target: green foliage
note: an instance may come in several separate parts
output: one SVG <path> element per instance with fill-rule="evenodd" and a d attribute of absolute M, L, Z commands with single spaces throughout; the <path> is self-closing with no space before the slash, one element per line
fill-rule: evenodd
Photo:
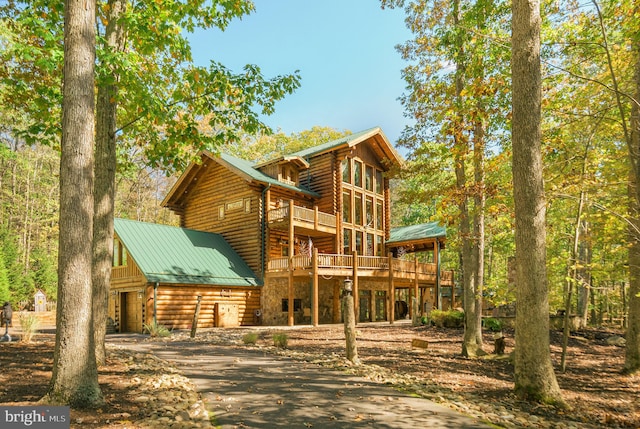
<path fill-rule="evenodd" d="M 437 327 L 444 328 L 460 328 L 464 326 L 464 313 L 460 311 L 452 310 L 448 311 L 436 310 L 432 310 L 431 315 L 430 313 L 431 324 Z"/>
<path fill-rule="evenodd" d="M 171 331 L 163 325 L 159 324 L 155 321 L 151 322 L 153 323 L 143 325 L 144 332 L 148 333 L 152 337 L 167 337 L 171 335 Z"/>
<path fill-rule="evenodd" d="M 4 255 L 0 247 L 0 302 L 10 301 L 10 295 L 8 274 L 4 258 Z"/>
<path fill-rule="evenodd" d="M 503 328 L 503 324 L 501 320 L 496 318 L 486 318 L 484 319 L 483 320 L 483 324 L 485 328 L 492 332 L 498 332 L 502 330 Z"/>
<path fill-rule="evenodd" d="M 428 326 L 430 325 L 430 321 L 429 317 L 425 316 L 422 316 L 420 320 L 421 324 L 424 325 Z"/>
<path fill-rule="evenodd" d="M 252 332 L 244 335 L 242 339 L 243 343 L 247 345 L 254 345 L 256 344 L 259 337 L 258 333 Z"/>
<path fill-rule="evenodd" d="M 274 336 L 272 337 L 274 346 L 278 348 L 286 348 L 288 343 L 288 337 L 286 333 L 277 333 L 272 335 Z"/>
<path fill-rule="evenodd" d="M 30 342 L 33 338 L 36 333 L 40 323 L 38 318 L 35 313 L 31 312 L 20 312 L 19 319 L 22 333 L 21 342 Z"/>

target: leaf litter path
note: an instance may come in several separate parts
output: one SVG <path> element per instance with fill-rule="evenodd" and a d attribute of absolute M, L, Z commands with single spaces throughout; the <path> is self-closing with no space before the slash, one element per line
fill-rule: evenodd
<path fill-rule="evenodd" d="M 425 399 L 409 396 L 382 384 L 322 367 L 316 364 L 298 361 L 250 349 L 181 341 L 161 343 L 126 341 L 119 344 L 133 350 L 149 352 L 176 365 L 196 386 L 208 404 L 208 408 L 215 416 L 215 426 L 225 428 L 380 428 L 450 428 L 477 429 L 490 427 L 452 410 Z"/>

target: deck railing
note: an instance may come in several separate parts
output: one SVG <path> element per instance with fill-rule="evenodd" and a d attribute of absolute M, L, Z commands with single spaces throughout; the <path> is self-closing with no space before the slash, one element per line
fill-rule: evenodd
<path fill-rule="evenodd" d="M 327 213 L 321 212 L 316 209 L 310 209 L 294 205 L 293 216 L 294 221 L 302 222 L 310 224 L 315 224 L 317 216 L 317 223 L 321 226 L 335 228 L 337 224 L 336 216 Z M 268 222 L 275 222 L 288 221 L 289 217 L 289 205 L 286 206 L 270 210 L 267 215 Z"/>
<path fill-rule="evenodd" d="M 410 261 L 393 258 L 391 260 L 391 268 L 396 276 L 400 276 L 412 274 L 418 274 L 422 276 L 433 276 L 434 282 L 437 268 L 433 263 L 417 263 L 414 261 Z M 291 258 L 291 266 L 290 266 L 288 257 L 276 258 L 269 261 L 268 266 L 269 271 L 307 270 L 311 269 L 313 265 L 313 261 L 311 256 L 303 255 L 296 255 Z M 318 268 L 323 269 L 349 269 L 353 268 L 353 255 L 325 254 L 318 254 Z M 357 256 L 357 269 L 362 272 L 380 271 L 389 270 L 389 257 L 365 256 Z M 440 277 L 442 283 L 453 283 L 453 271 L 442 270 Z"/>

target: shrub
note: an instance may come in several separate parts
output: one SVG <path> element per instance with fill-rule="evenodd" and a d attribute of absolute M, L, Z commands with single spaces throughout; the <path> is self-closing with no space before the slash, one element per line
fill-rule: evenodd
<path fill-rule="evenodd" d="M 490 317 L 483 320 L 483 325 L 484 323 L 485 328 L 492 332 L 497 332 L 502 331 L 503 327 L 503 323 L 502 320 L 495 318 Z"/>
<path fill-rule="evenodd" d="M 21 327 L 22 333 L 21 342 L 30 342 L 33 338 L 39 326 L 39 320 L 35 314 L 31 312 L 21 312 L 19 316 L 19 320 Z"/>
<path fill-rule="evenodd" d="M 431 323 L 437 327 L 446 328 L 460 328 L 464 326 L 464 313 L 460 311 L 452 310 L 448 311 L 434 310 L 431 313 Z"/>
<path fill-rule="evenodd" d="M 254 332 L 250 333 L 248 333 L 243 336 L 242 340 L 244 344 L 249 345 L 255 345 L 258 339 L 258 334 Z"/>
<path fill-rule="evenodd" d="M 422 316 L 421 319 L 421 324 L 424 325 L 430 325 L 430 320 L 428 316 Z"/>
<path fill-rule="evenodd" d="M 149 324 L 144 324 L 143 328 L 145 332 L 149 334 L 152 337 L 166 337 L 171 335 L 171 331 L 163 325 L 159 324 L 155 321 Z"/>
<path fill-rule="evenodd" d="M 278 333 L 273 335 L 273 342 L 275 347 L 281 348 L 285 348 L 287 347 L 288 339 L 287 335 L 284 333 Z"/>

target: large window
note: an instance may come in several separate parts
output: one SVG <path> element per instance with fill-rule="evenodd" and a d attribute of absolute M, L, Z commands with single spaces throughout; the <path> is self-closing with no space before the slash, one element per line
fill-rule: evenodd
<path fill-rule="evenodd" d="M 351 195 L 351 191 L 347 190 L 343 192 L 343 222 L 350 223 L 352 222 L 352 214 L 351 216 L 352 210 Z"/>
<path fill-rule="evenodd" d="M 385 222 L 384 215 L 384 199 L 383 195 L 384 181 L 382 171 L 356 158 L 347 158 L 341 163 L 343 184 L 342 201 L 342 221 L 344 233 L 343 253 L 347 254 L 355 250 L 361 255 L 374 255 L 383 256 L 384 250 L 383 242 Z"/>
<path fill-rule="evenodd" d="M 347 183 L 351 183 L 351 161 L 348 157 L 342 161 L 342 178 L 343 182 Z"/>
<path fill-rule="evenodd" d="M 358 187 L 362 187 L 362 162 L 358 161 L 354 161 L 354 183 L 353 181 L 354 186 Z"/>
<path fill-rule="evenodd" d="M 362 194 L 357 192 L 356 191 L 354 198 L 354 223 L 357 225 L 363 225 L 362 201 Z"/>
<path fill-rule="evenodd" d="M 374 170 L 372 166 L 366 166 L 365 171 L 365 189 L 369 191 L 373 191 L 373 186 L 374 179 L 373 174 Z"/>

